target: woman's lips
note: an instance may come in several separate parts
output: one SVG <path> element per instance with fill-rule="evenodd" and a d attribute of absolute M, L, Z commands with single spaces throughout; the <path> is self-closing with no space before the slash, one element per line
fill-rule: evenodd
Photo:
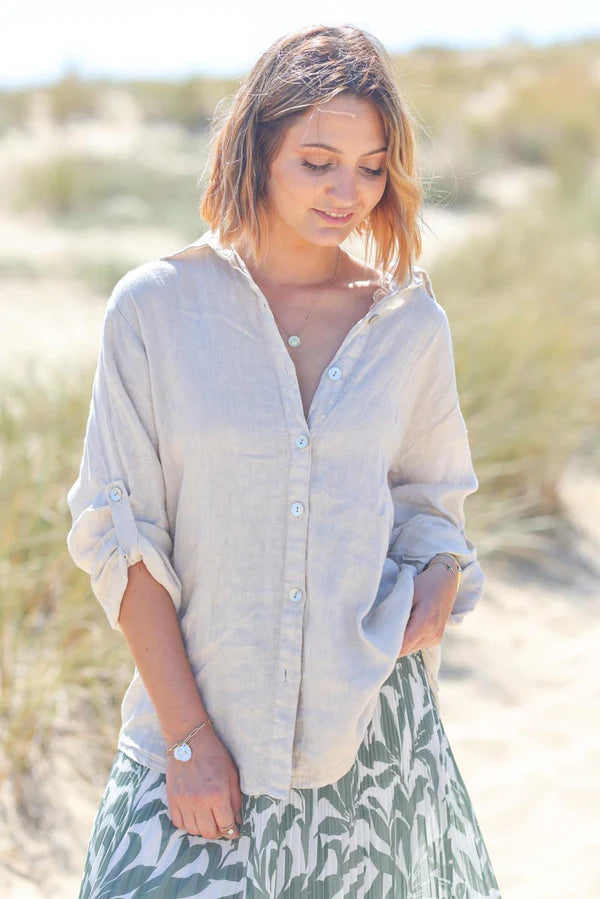
<path fill-rule="evenodd" d="M 337 217 L 331 216 L 326 213 L 322 211 L 317 209 L 312 209 L 324 220 L 331 224 L 335 224 L 342 225 L 348 222 L 352 217 L 354 213 L 350 213 L 343 217 Z"/>

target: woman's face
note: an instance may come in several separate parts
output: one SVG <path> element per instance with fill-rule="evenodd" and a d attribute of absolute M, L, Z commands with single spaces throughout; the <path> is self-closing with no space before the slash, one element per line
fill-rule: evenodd
<path fill-rule="evenodd" d="M 323 246 L 339 245 L 375 207 L 383 195 L 387 179 L 386 160 L 386 141 L 382 118 L 376 105 L 365 99 L 346 93 L 309 110 L 288 128 L 279 151 L 272 162 L 267 189 L 271 222 L 278 232 L 291 238 Z M 319 211 L 336 213 L 346 217 L 338 220 L 324 217 Z"/>

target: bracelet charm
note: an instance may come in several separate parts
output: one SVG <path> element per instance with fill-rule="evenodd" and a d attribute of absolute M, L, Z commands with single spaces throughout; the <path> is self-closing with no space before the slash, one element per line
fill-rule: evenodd
<path fill-rule="evenodd" d="M 173 754 L 176 759 L 183 762 L 187 761 L 191 758 L 192 754 L 191 747 L 185 742 L 175 747 Z"/>
<path fill-rule="evenodd" d="M 165 754 L 173 753 L 174 758 L 182 762 L 186 762 L 190 760 L 192 756 L 192 751 L 189 744 L 194 737 L 207 726 L 213 726 L 212 719 L 208 718 L 188 733 L 182 741 L 173 745 L 166 749 Z"/>

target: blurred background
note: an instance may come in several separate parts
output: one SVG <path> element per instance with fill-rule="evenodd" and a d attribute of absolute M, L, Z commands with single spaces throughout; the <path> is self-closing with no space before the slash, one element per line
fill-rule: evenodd
<path fill-rule="evenodd" d="M 422 13 L 376 2 L 336 4 L 310 1 L 297 12 L 263 2 L 192 7 L 175 0 L 167 9 L 124 0 L 95 7 L 58 0 L 50 5 L 4 2 L 0 55 L 0 884 L 4 897 L 76 897 L 88 839 L 116 748 L 122 696 L 134 670 L 123 636 L 110 628 L 84 574 L 72 564 L 64 541 L 71 523 L 65 494 L 77 476 L 104 311 L 112 287 L 127 270 L 195 240 L 206 228 L 198 210 L 211 118 L 269 43 L 290 30 L 314 23 L 359 25 L 381 39 L 391 53 L 416 123 L 426 194 L 421 265 L 427 270 L 452 326 L 459 390 L 480 488 L 467 502 L 467 528 L 487 576 L 485 595 L 473 615 L 444 636 L 440 690 L 444 725 L 475 809 L 505 899 L 561 899 L 600 896 L 600 864 L 597 850 L 600 750 L 598 721 L 600 617 L 600 9 L 576 1 L 554 12 L 545 5 L 508 2 L 492 9 L 469 3 L 430 3 Z M 362 256 L 362 243 L 348 239 L 349 251 Z"/>

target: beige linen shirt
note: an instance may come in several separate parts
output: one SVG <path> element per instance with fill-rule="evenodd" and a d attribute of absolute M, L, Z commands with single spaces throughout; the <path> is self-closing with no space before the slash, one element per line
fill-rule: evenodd
<path fill-rule="evenodd" d="M 195 243 L 129 271 L 114 287 L 106 308 L 79 473 L 67 496 L 73 522 L 66 541 L 74 563 L 91 575 L 91 587 L 115 630 L 130 565 L 142 559 L 153 577 L 167 589 L 177 612 L 186 649 L 203 702 L 239 768 L 242 791 L 286 799 L 289 789 L 316 787 L 336 781 L 350 769 L 383 685 L 397 663 L 413 597 L 414 577 L 438 551 L 456 553 L 465 569 L 450 621 L 457 625 L 481 597 L 484 580 L 474 546 L 465 536 L 464 499 L 478 488 L 457 392 L 450 325 L 424 270 L 415 266 L 403 285 L 385 275 L 372 307 L 351 329 L 323 373 L 306 418 L 295 368 L 267 302 L 238 253 L 221 245 L 217 231 L 208 231 Z M 164 773 L 166 747 L 151 699 L 136 668 L 123 699 L 118 747 L 141 763 Z M 440 646 L 422 651 L 430 687 L 437 698 Z"/>

